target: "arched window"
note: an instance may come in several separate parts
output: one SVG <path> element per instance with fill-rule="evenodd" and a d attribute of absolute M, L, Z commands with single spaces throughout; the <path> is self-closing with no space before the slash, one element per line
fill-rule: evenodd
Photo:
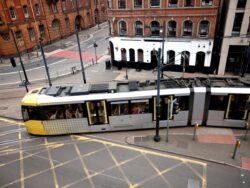
<path fill-rule="evenodd" d="M 120 21 L 119 24 L 119 30 L 120 36 L 127 36 L 127 29 L 126 22 L 124 21 Z"/>
<path fill-rule="evenodd" d="M 121 49 L 121 60 L 123 61 L 127 61 L 126 53 L 126 49 L 122 48 Z"/>
<path fill-rule="evenodd" d="M 24 5 L 23 8 L 24 17 L 27 18 L 29 17 L 29 10 L 27 5 Z"/>
<path fill-rule="evenodd" d="M 160 26 L 159 22 L 155 21 L 152 21 L 150 27 L 151 31 L 151 35 L 154 36 L 159 36 L 160 32 Z"/>
<path fill-rule="evenodd" d="M 208 37 L 209 31 L 209 22 L 207 21 L 202 21 L 200 22 L 199 31 L 199 37 Z"/>
<path fill-rule="evenodd" d="M 176 22 L 172 20 L 173 21 L 169 21 L 168 24 L 168 36 L 171 37 L 176 37 Z"/>
<path fill-rule="evenodd" d="M 142 49 L 138 49 L 138 62 L 143 62 L 144 61 L 143 56 L 143 50 Z"/>
<path fill-rule="evenodd" d="M 170 50 L 168 51 L 167 52 L 167 64 L 171 63 L 175 63 L 175 51 Z"/>
<path fill-rule="evenodd" d="M 141 21 L 136 21 L 135 24 L 135 36 L 142 36 L 143 34 L 143 25 Z"/>
<path fill-rule="evenodd" d="M 187 51 L 183 51 L 181 54 L 181 65 L 188 66 L 189 64 L 190 54 L 191 53 Z"/>
<path fill-rule="evenodd" d="M 134 49 L 129 49 L 129 53 L 130 59 L 131 62 L 135 62 L 135 53 Z"/>
<path fill-rule="evenodd" d="M 203 52 L 197 52 L 196 55 L 196 63 L 195 61 L 196 66 L 200 68 L 204 67 L 205 61 L 205 53 Z"/>
<path fill-rule="evenodd" d="M 12 20 L 16 20 L 17 16 L 16 18 L 16 12 L 14 7 L 10 7 L 9 10 L 10 16 Z"/>
<path fill-rule="evenodd" d="M 59 21 L 56 19 L 55 18 L 52 22 L 52 26 L 53 30 L 58 30 L 59 28 Z"/>
<path fill-rule="evenodd" d="M 184 22 L 183 27 L 183 36 L 192 36 L 192 28 L 193 24 L 192 21 L 188 20 Z"/>
<path fill-rule="evenodd" d="M 36 15 L 39 16 L 40 14 L 40 9 L 38 4 L 35 4 L 34 7 Z"/>
<path fill-rule="evenodd" d="M 65 18 L 65 24 L 66 28 L 69 28 L 70 26 L 70 22 L 69 18 Z"/>

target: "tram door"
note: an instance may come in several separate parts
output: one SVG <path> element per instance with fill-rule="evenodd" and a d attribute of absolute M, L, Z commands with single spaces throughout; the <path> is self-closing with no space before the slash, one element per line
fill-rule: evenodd
<path fill-rule="evenodd" d="M 160 120 L 167 120 L 168 109 L 172 109 L 170 105 L 170 108 L 167 108 L 169 107 L 167 106 L 172 104 L 172 96 L 164 96 L 160 97 Z M 157 104 L 157 99 L 158 98 L 154 97 L 154 118 L 152 119 L 156 120 L 157 113 L 156 109 L 158 108 L 156 108 Z"/>
<path fill-rule="evenodd" d="M 102 100 L 103 101 L 96 101 L 86 102 L 87 106 L 88 116 L 89 121 L 89 125 L 96 125 L 107 124 L 108 122 L 106 107 L 106 101 Z"/>

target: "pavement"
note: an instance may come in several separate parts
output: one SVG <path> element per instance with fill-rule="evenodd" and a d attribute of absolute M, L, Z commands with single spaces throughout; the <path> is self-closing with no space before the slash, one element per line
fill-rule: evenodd
<path fill-rule="evenodd" d="M 133 146 L 142 147 L 197 159 L 204 161 L 216 163 L 246 170 L 250 172 L 250 132 L 248 135 L 246 140 L 244 140 L 246 130 L 242 129 L 221 128 L 201 127 L 196 131 L 196 136 L 193 135 L 194 127 L 182 127 L 178 128 L 170 128 L 168 136 L 168 142 L 166 142 L 166 129 L 160 129 L 161 141 L 159 142 L 153 142 L 153 131 L 147 132 L 143 135 L 136 131 L 131 131 L 128 136 L 124 137 L 124 142 Z M 21 98 L 26 94 L 25 88 L 21 87 L 12 87 L 0 89 L 0 120 L 5 121 L 9 120 L 14 121 L 19 121 L 22 119 L 20 107 Z M 98 64 L 90 64 L 85 66 L 86 70 L 86 78 L 87 82 L 103 82 L 125 80 L 126 73 L 125 68 L 119 70 L 114 67 L 110 69 L 106 69 L 105 62 L 110 59 L 110 55 L 102 55 L 98 60 Z M 52 80 L 53 85 L 68 84 L 83 84 L 81 71 L 79 71 L 74 74 L 70 73 L 56 79 Z M 135 80 L 156 79 L 156 72 L 143 70 L 139 72 L 133 69 L 128 69 L 128 80 Z M 30 89 L 43 86 L 49 84 L 44 81 L 39 82 L 28 86 Z M 177 77 L 181 77 L 183 73 L 177 72 L 167 72 L 167 76 Z M 240 147 L 238 148 L 234 159 L 232 158 L 235 147 L 235 144 L 238 139 L 240 140 Z M 184 76 L 188 77 L 205 76 L 201 74 L 191 74 L 185 73 Z M 94 134 L 100 137 L 105 137 L 105 134 Z M 5 66 L 11 66 L 6 64 L 5 64 Z M 84 33 L 82 36 L 86 36 Z"/>

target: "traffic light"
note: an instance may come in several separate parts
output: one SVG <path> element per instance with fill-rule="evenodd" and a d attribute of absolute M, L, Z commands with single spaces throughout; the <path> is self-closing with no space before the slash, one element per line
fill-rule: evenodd
<path fill-rule="evenodd" d="M 16 63 L 14 58 L 12 58 L 14 57 L 10 58 L 10 61 L 12 65 L 12 67 L 16 67 Z"/>
<path fill-rule="evenodd" d="M 94 42 L 93 45 L 95 48 L 99 46 L 95 43 L 97 42 Z"/>
<path fill-rule="evenodd" d="M 179 112 L 179 104 L 177 100 L 178 99 L 174 99 L 172 102 L 172 106 L 173 108 L 172 113 L 174 114 L 178 114 Z"/>

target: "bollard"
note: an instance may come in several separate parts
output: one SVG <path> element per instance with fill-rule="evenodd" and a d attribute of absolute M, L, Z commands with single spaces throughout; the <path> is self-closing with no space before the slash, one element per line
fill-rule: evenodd
<path fill-rule="evenodd" d="M 247 140 L 248 130 L 250 129 L 250 125 L 248 121 L 246 124 L 246 130 L 244 138 L 244 140 Z"/>
<path fill-rule="evenodd" d="M 195 140 L 196 136 L 196 131 L 199 127 L 199 125 L 196 121 L 194 128 L 193 140 Z"/>
<path fill-rule="evenodd" d="M 240 140 L 238 139 L 237 138 L 236 142 L 233 154 L 232 159 L 235 159 L 236 151 L 237 153 L 237 148 L 241 147 L 240 146 Z"/>

